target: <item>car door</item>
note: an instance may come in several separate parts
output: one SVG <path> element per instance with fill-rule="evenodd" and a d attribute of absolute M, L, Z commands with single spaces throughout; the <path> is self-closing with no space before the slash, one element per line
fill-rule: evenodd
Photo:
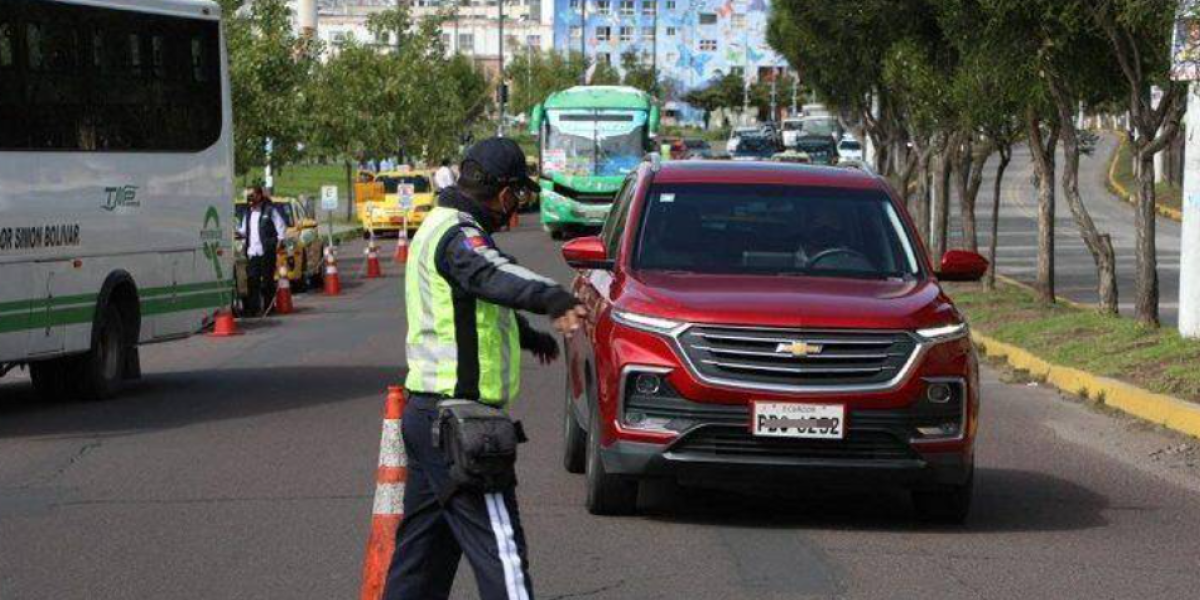
<path fill-rule="evenodd" d="M 570 338 L 571 348 L 569 365 L 572 390 L 571 396 L 575 399 L 575 413 L 579 423 L 591 427 L 587 422 L 590 412 L 585 403 L 589 398 L 596 399 L 596 385 L 600 383 L 594 350 L 597 342 L 597 323 L 611 310 L 614 271 L 600 269 L 582 270 L 576 277 L 574 283 L 574 292 L 588 311 L 583 333 Z M 609 258 L 616 259 L 637 182 L 637 171 L 626 179 L 614 202 L 601 233 Z"/>

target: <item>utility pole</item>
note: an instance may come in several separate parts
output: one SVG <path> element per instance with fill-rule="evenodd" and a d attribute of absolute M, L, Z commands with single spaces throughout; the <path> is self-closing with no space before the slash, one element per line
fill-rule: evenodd
<path fill-rule="evenodd" d="M 587 0 L 579 0 L 581 12 L 580 29 L 580 46 L 582 65 L 580 77 L 580 85 L 586 85 L 587 81 L 587 72 L 588 68 L 587 64 L 586 45 L 587 6 Z"/>
<path fill-rule="evenodd" d="M 650 92 L 657 96 L 658 86 L 658 69 L 657 65 L 658 51 L 658 25 L 659 13 L 658 0 L 644 0 L 652 3 L 654 12 L 652 16 L 652 29 L 653 33 L 652 42 L 652 88 Z"/>
<path fill-rule="evenodd" d="M 505 0 L 498 0 L 499 16 L 498 30 L 499 42 L 499 112 L 498 137 L 502 137 L 505 132 L 505 120 L 507 93 L 504 70 L 505 66 L 504 57 L 504 6 Z"/>
<path fill-rule="evenodd" d="M 798 108 L 798 94 L 799 74 L 797 70 L 793 75 L 791 101 L 791 117 L 794 118 L 798 117 L 799 113 Z"/>
<path fill-rule="evenodd" d="M 771 97 L 770 120 L 774 123 L 777 119 L 777 94 L 778 70 L 774 69 L 772 70 L 771 93 Z"/>

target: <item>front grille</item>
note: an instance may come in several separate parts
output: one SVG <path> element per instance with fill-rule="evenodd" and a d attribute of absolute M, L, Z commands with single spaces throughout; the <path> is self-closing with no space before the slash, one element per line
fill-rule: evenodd
<path fill-rule="evenodd" d="M 824 387 L 883 385 L 895 378 L 919 347 L 915 338 L 907 332 L 804 331 L 761 328 L 738 328 L 711 326 L 692 326 L 680 336 L 680 343 L 691 364 L 701 377 L 709 380 L 749 386 Z M 791 349 L 795 345 L 802 345 L 805 351 L 795 355 Z"/>
<path fill-rule="evenodd" d="M 727 426 L 709 426 L 695 429 L 668 448 L 668 454 L 680 458 L 735 458 L 773 460 L 913 460 L 920 459 L 907 443 L 887 431 L 861 430 L 849 429 L 844 440 L 814 440 L 762 437 L 752 435 L 747 429 Z"/>
<path fill-rule="evenodd" d="M 563 186 L 555 184 L 552 190 L 560 195 L 582 203 L 591 204 L 607 204 L 612 202 L 616 193 L 593 193 L 583 192 Z"/>

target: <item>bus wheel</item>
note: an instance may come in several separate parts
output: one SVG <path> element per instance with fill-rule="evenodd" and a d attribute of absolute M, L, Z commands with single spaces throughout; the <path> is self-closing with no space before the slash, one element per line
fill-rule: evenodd
<path fill-rule="evenodd" d="M 33 362 L 28 365 L 30 375 L 36 394 L 40 400 L 48 402 L 57 402 L 67 399 L 70 391 L 69 387 L 71 366 L 76 359 L 72 357 L 60 358 Z"/>
<path fill-rule="evenodd" d="M 79 397 L 88 400 L 103 400 L 111 398 L 119 392 L 123 382 L 130 346 L 122 313 L 117 306 L 110 304 L 103 309 L 103 316 L 94 335 L 92 348 L 80 358 L 77 382 Z"/>

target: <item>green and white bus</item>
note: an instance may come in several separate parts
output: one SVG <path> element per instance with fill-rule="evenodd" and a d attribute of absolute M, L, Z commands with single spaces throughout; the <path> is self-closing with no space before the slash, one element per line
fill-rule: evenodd
<path fill-rule="evenodd" d="M 541 221 L 546 231 L 556 239 L 573 230 L 602 226 L 623 179 L 643 160 L 658 129 L 659 110 L 647 93 L 631 87 L 615 86 L 577 86 L 551 95 L 532 110 L 529 131 L 538 137 L 542 194 L 540 200 Z"/>
<path fill-rule="evenodd" d="M 105 399 L 119 391 L 123 381 L 140 377 L 139 345 L 185 337 L 204 328 L 219 308 L 230 305 L 232 274 L 232 125 L 229 84 L 218 4 L 200 0 L 2 0 L 0 24 L 0 376 L 25 364 L 40 396 Z"/>

